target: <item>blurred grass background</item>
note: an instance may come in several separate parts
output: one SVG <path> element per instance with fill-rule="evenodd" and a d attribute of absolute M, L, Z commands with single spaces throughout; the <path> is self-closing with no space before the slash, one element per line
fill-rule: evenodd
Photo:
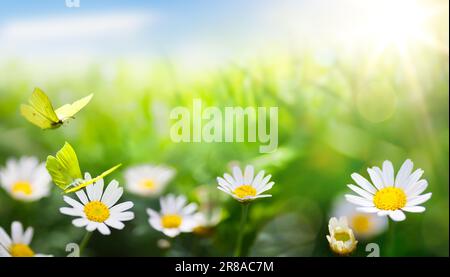
<path fill-rule="evenodd" d="M 170 64 L 161 62 L 152 67 L 153 73 L 123 62 L 112 65 L 113 77 L 103 75 L 101 66 L 95 64 L 84 74 L 35 83 L 19 63 L 4 64 L 0 85 L 0 159 L 3 165 L 8 157 L 34 155 L 43 160 L 62 146 L 65 140 L 69 141 L 77 151 L 82 169 L 95 174 L 121 161 L 125 166 L 106 179 L 116 178 L 123 184 L 121 172 L 125 167 L 140 163 L 166 163 L 176 168 L 177 176 L 166 191 L 188 194 L 194 201 L 196 187 L 203 184 L 215 188 L 215 178 L 228 171 L 230 162 L 250 163 L 273 174 L 276 185 L 272 190 L 273 198 L 259 201 L 251 207 L 251 223 L 245 243 L 250 248 L 258 232 L 271 220 L 289 211 L 307 217 L 316 233 L 317 255 L 329 255 L 325 238 L 328 209 L 335 195 L 345 192 L 352 172 L 364 173 L 366 167 L 381 164 L 384 159 L 392 159 L 397 169 L 406 158 L 411 158 L 417 167 L 423 168 L 433 196 L 424 214 L 408 214 L 407 220 L 398 224 L 396 255 L 448 255 L 448 63 L 444 58 L 429 54 L 433 62 L 418 68 L 417 76 L 425 81 L 415 84 L 421 87 L 420 98 L 408 82 L 403 69 L 394 61 L 369 74 L 360 73 L 365 61 L 350 63 L 338 60 L 328 64 L 321 64 L 308 55 L 295 57 L 285 56 L 243 65 L 231 65 L 204 75 L 200 79 L 180 81 Z M 169 135 L 170 123 L 168 113 L 172 107 L 191 106 L 193 98 L 201 98 L 204 104 L 218 106 L 279 106 L 279 148 L 275 153 L 258 154 L 259 143 L 171 143 Z M 69 218 L 60 214 L 58 208 L 64 205 L 59 191 L 55 188 L 51 197 L 35 203 L 20 203 L 12 200 L 3 190 L 0 195 L 0 224 L 6 227 L 14 219 L 35 227 L 35 248 L 41 251 L 63 255 L 65 243 L 80 240 L 83 230 L 72 227 Z M 128 224 L 124 231 L 113 232 L 112 238 L 96 235 L 89 250 L 95 255 L 160 255 L 155 240 L 162 236 L 148 226 L 145 206 L 158 208 L 158 203 L 153 199 L 135 198 L 125 193 L 125 198 L 135 201 L 136 220 Z M 70 124 L 57 130 L 42 131 L 25 121 L 19 114 L 19 105 L 27 100 L 35 85 L 43 88 L 57 106 L 92 92 L 96 94 L 93 100 Z M 230 216 L 220 224 L 212 238 L 191 242 L 193 235 L 184 235 L 177 243 L 200 243 L 205 240 L 214 245 L 213 249 L 198 247 L 195 255 L 207 253 L 226 256 L 230 251 L 230 241 L 235 237 L 240 207 L 232 200 L 222 200 Z M 143 80 L 136 82 L 133 76 L 139 70 Z M 383 237 L 373 240 L 382 242 Z"/>
<path fill-rule="evenodd" d="M 217 192 L 215 178 L 230 170 L 230 163 L 251 164 L 272 174 L 276 184 L 271 191 L 274 197 L 255 202 L 250 209 L 250 222 L 247 226 L 244 247 L 247 255 L 331 256 L 326 239 L 329 210 L 336 196 L 348 191 L 346 184 L 352 183 L 350 174 L 357 171 L 367 178 L 366 167 L 379 166 L 387 159 L 393 161 L 396 172 L 405 159 L 411 158 L 416 168 L 424 168 L 432 198 L 425 204 L 427 211 L 421 214 L 408 213 L 406 221 L 397 223 L 395 256 L 449 256 L 449 77 L 448 53 L 429 48 L 421 48 L 411 54 L 408 64 L 396 52 L 389 52 L 374 62 L 369 54 L 362 52 L 349 55 L 319 55 L 313 50 L 269 55 L 238 62 L 231 61 L 212 70 L 191 74 L 177 67 L 176 61 L 165 59 L 136 62 L 125 58 L 107 62 L 94 62 L 82 70 L 65 69 L 63 74 L 48 75 L 17 59 L 0 62 L 0 165 L 4 165 L 7 158 L 33 154 L 42 161 L 59 149 L 68 140 L 77 152 L 82 170 L 97 174 L 119 162 L 124 166 L 106 178 L 107 183 L 114 178 L 123 184 L 122 172 L 126 167 L 142 163 L 168 164 L 177 170 L 177 175 L 165 191 L 185 194 L 193 201 L 197 201 L 196 191 L 200 185 L 209 188 L 225 211 L 225 218 L 208 238 L 186 233 L 174 239 L 170 251 L 157 248 L 157 241 L 164 236 L 152 229 L 147 222 L 146 206 L 160 210 L 157 199 L 138 197 L 125 193 L 122 199 L 135 201 L 135 218 L 121 231 L 113 231 L 111 236 L 94 235 L 85 253 L 90 256 L 231 255 L 237 235 L 240 207 L 235 201 Z M 279 147 L 275 153 L 259 154 L 259 143 L 172 143 L 169 136 L 170 122 L 168 114 L 175 106 L 191 107 L 193 98 L 200 98 L 205 106 L 279 106 Z M 0 190 L 0 225 L 8 230 L 13 219 L 36 228 L 32 245 L 38 252 L 64 256 L 66 243 L 80 241 L 85 231 L 71 225 L 71 218 L 59 213 L 59 207 L 66 206 L 59 191 L 55 186 L 51 196 L 34 203 L 23 203 L 13 200 L 4 190 Z M 95 94 L 90 104 L 65 126 L 57 130 L 43 131 L 25 121 L 19 114 L 19 104 L 26 102 L 34 87 L 40 87 L 49 95 L 56 107 L 91 93 Z M 379 242 L 382 253 L 387 233 L 366 242 L 360 242 L 357 255 L 365 256 L 364 246 L 369 242 Z M 274 246 L 263 242 L 268 239 L 274 241 Z"/>

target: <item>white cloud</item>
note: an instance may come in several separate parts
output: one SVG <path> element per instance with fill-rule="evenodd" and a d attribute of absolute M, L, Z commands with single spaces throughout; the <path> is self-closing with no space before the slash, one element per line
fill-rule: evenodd
<path fill-rule="evenodd" d="M 155 17 L 151 13 L 139 12 L 114 12 L 116 13 L 93 14 L 47 17 L 8 21 L 4 24 L 0 26 L 0 37 L 2 41 L 12 44 L 24 42 L 49 40 L 70 39 L 88 39 L 102 37 L 121 37 L 135 33 L 154 21 Z"/>

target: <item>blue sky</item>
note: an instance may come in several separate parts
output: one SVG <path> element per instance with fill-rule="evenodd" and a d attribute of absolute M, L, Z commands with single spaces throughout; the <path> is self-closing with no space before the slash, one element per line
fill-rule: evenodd
<path fill-rule="evenodd" d="M 36 50 L 48 51 L 54 54 L 56 48 L 77 48 L 95 50 L 102 49 L 102 52 L 117 52 L 138 51 L 153 52 L 163 54 L 175 51 L 183 44 L 214 44 L 221 45 L 225 48 L 232 48 L 257 42 L 258 38 L 265 38 L 271 24 L 261 16 L 265 9 L 269 9 L 275 1 L 263 0 L 252 0 L 242 1 L 236 0 L 218 1 L 196 0 L 150 1 L 80 0 L 80 8 L 67 8 L 64 0 L 53 0 L 35 1 L 27 0 L 25 1 L 11 1 L 2 5 L 0 13 L 0 39 L 7 39 L 13 44 L 10 48 L 21 49 L 25 52 L 31 49 L 22 49 L 25 45 L 30 45 L 28 38 L 35 36 L 40 38 L 32 41 Z M 68 34 L 61 33 L 61 37 L 50 25 L 61 25 L 72 20 L 84 21 L 88 16 L 91 26 L 98 24 L 92 20 L 99 17 L 106 20 L 103 24 L 108 25 L 108 20 L 115 21 L 115 16 L 128 15 L 123 21 L 130 21 L 126 18 L 143 18 L 134 24 L 137 26 L 103 28 L 91 37 L 83 35 L 81 31 L 67 28 L 75 33 L 72 37 Z M 89 26 L 83 26 L 87 34 L 96 29 Z M 39 32 L 45 33 L 40 37 Z M 116 19 L 115 25 L 119 24 Z"/>
<path fill-rule="evenodd" d="M 43 59 L 53 58 L 60 59 L 68 56 L 86 59 L 132 56 L 168 56 L 176 60 L 195 62 L 235 58 L 240 56 L 257 55 L 275 50 L 281 52 L 291 51 L 297 47 L 314 49 L 320 51 L 323 47 L 327 51 L 337 44 L 351 52 L 356 45 L 393 43 L 399 37 L 409 43 L 417 43 L 412 39 L 423 26 L 416 22 L 425 6 L 415 3 L 423 0 L 224 0 L 151 0 L 147 1 L 91 0 L 80 0 L 80 8 L 67 8 L 65 0 L 20 0 L 0 3 L 0 60 L 17 57 L 35 60 L 37 56 Z M 442 0 L 435 3 L 446 3 L 448 11 L 448 1 Z"/>

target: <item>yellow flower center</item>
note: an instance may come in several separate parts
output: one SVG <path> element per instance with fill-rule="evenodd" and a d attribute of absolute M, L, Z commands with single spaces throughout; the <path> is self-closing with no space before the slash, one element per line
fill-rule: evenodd
<path fill-rule="evenodd" d="M 34 256 L 34 252 L 32 250 L 29 246 L 25 244 L 17 243 L 18 244 L 13 244 L 11 245 L 9 250 L 10 254 L 14 257 L 32 257 Z"/>
<path fill-rule="evenodd" d="M 256 189 L 249 185 L 241 185 L 235 189 L 233 193 L 238 197 L 240 198 L 244 198 L 250 196 L 256 196 Z"/>
<path fill-rule="evenodd" d="M 155 189 L 156 185 L 155 187 L 155 182 L 153 180 L 149 179 L 145 179 L 143 180 L 139 183 L 140 187 L 148 190 L 152 190 Z"/>
<path fill-rule="evenodd" d="M 165 228 L 176 228 L 180 226 L 182 221 L 182 217 L 176 214 L 169 214 L 162 216 L 161 221 L 162 226 Z"/>
<path fill-rule="evenodd" d="M 360 233 L 364 233 L 368 232 L 371 228 L 372 227 L 372 223 L 369 218 L 369 217 L 363 214 L 356 214 L 352 219 L 352 227 L 356 232 Z"/>
<path fill-rule="evenodd" d="M 30 182 L 26 181 L 17 181 L 12 187 L 12 192 L 15 194 L 22 193 L 28 196 L 32 194 L 33 190 L 33 189 Z"/>
<path fill-rule="evenodd" d="M 334 234 L 334 238 L 338 241 L 343 241 L 343 242 L 347 241 L 351 239 L 350 234 L 349 236 L 348 232 L 342 231 L 341 232 L 337 232 Z"/>
<path fill-rule="evenodd" d="M 380 190 L 374 195 L 373 201 L 376 207 L 381 210 L 395 210 L 403 208 L 406 204 L 407 200 L 406 194 L 404 192 L 401 188 L 392 187 L 388 187 Z"/>
<path fill-rule="evenodd" d="M 84 206 L 84 212 L 89 220 L 97 222 L 103 222 L 109 218 L 110 214 L 109 208 L 106 205 L 99 201 L 94 201 L 90 202 Z"/>

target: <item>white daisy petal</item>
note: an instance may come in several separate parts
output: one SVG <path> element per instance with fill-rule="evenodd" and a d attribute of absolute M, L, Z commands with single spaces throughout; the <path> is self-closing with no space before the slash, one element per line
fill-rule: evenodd
<path fill-rule="evenodd" d="M 178 235 L 179 233 L 180 235 L 180 230 L 176 228 L 172 228 L 170 229 L 163 229 L 162 232 L 166 235 L 170 237 L 174 237 Z"/>
<path fill-rule="evenodd" d="M 17 221 L 14 221 L 11 226 L 11 235 L 13 243 L 21 243 L 22 241 L 23 231 L 23 227 L 21 223 Z"/>
<path fill-rule="evenodd" d="M 412 173 L 407 179 L 405 183 L 402 187 L 403 187 L 403 189 L 407 190 L 412 186 L 417 183 L 423 174 L 425 172 L 421 169 L 418 169 Z"/>
<path fill-rule="evenodd" d="M 123 188 L 119 188 L 119 184 L 116 180 L 112 180 L 106 189 L 101 199 L 103 203 L 109 207 L 113 205 L 119 200 L 123 193 Z"/>
<path fill-rule="evenodd" d="M 272 197 L 272 195 L 266 194 L 259 194 L 261 195 L 257 195 L 253 197 L 253 199 L 262 198 L 267 198 Z"/>
<path fill-rule="evenodd" d="M 182 195 L 181 195 L 177 197 L 176 196 L 175 203 L 175 210 L 179 211 L 180 210 L 181 210 L 187 201 L 186 197 Z"/>
<path fill-rule="evenodd" d="M 271 176 L 272 177 L 270 174 L 268 175 L 260 182 L 254 187 L 257 191 L 266 185 L 270 180 Z"/>
<path fill-rule="evenodd" d="M 161 220 L 159 216 L 159 215 L 155 217 L 150 217 L 148 221 L 151 227 L 152 226 L 155 230 L 159 231 L 162 231 L 163 229 L 161 225 Z"/>
<path fill-rule="evenodd" d="M 168 210 L 171 214 L 172 213 L 176 212 L 176 199 L 175 195 L 171 194 L 170 193 L 167 197 L 167 202 Z"/>
<path fill-rule="evenodd" d="M 182 209 L 182 213 L 185 215 L 188 215 L 194 213 L 197 209 L 197 204 L 193 203 L 190 203 L 190 204 L 186 206 Z"/>
<path fill-rule="evenodd" d="M 348 187 L 356 193 L 363 197 L 364 198 L 370 201 L 374 200 L 373 199 L 374 195 L 354 185 L 349 184 Z"/>
<path fill-rule="evenodd" d="M 416 183 L 408 188 L 405 192 L 408 196 L 410 198 L 417 196 L 424 192 L 428 186 L 428 182 L 425 180 L 421 180 Z"/>
<path fill-rule="evenodd" d="M 111 218 L 110 218 L 106 220 L 105 223 L 106 224 L 111 227 L 119 230 L 123 229 L 125 225 L 121 222 L 115 219 Z"/>
<path fill-rule="evenodd" d="M 121 203 L 114 206 L 110 208 L 110 212 L 113 213 L 119 213 L 132 208 L 134 206 L 133 202 L 129 201 L 127 201 L 122 203 Z"/>
<path fill-rule="evenodd" d="M 95 183 L 93 184 L 91 184 L 85 187 L 86 192 L 88 197 L 90 201 L 94 201 L 95 200 L 94 187 Z"/>
<path fill-rule="evenodd" d="M 67 196 L 63 196 L 63 200 L 68 204 L 74 208 L 79 210 L 83 210 L 84 208 L 84 206 L 82 204 L 75 200 Z"/>
<path fill-rule="evenodd" d="M 427 201 L 431 198 L 432 194 L 433 193 L 428 193 L 414 197 L 410 199 L 408 199 L 406 206 L 414 206 L 419 205 Z"/>
<path fill-rule="evenodd" d="M 392 164 L 393 163 L 387 160 L 383 162 L 383 177 L 385 185 L 386 186 L 394 186 L 394 169 Z"/>
<path fill-rule="evenodd" d="M 125 212 L 122 212 L 114 215 L 114 218 L 120 221 L 128 221 L 134 219 L 134 213 L 129 211 Z"/>
<path fill-rule="evenodd" d="M 231 188 L 233 188 L 237 186 L 238 185 L 236 181 L 232 176 L 227 173 L 225 173 L 224 176 L 225 180 L 231 185 Z"/>
<path fill-rule="evenodd" d="M 102 196 L 103 191 L 104 183 L 103 179 L 100 179 L 93 184 L 92 195 L 93 198 L 90 200 L 96 201 L 100 201 L 100 200 Z"/>
<path fill-rule="evenodd" d="M 402 187 L 402 184 L 406 184 L 405 183 L 407 179 L 410 175 L 412 171 L 413 167 L 413 165 L 412 161 L 408 159 L 408 160 L 405 161 L 401 167 L 395 179 L 395 187 Z"/>
<path fill-rule="evenodd" d="M 373 183 L 378 190 L 381 190 L 384 186 L 383 181 L 380 174 L 380 169 L 376 167 L 372 167 L 374 168 L 368 168 L 367 170 Z"/>
<path fill-rule="evenodd" d="M 220 177 L 217 177 L 217 181 L 219 185 L 220 186 L 225 189 L 228 189 L 233 187 L 224 179 Z"/>
<path fill-rule="evenodd" d="M 374 205 L 373 203 L 365 198 L 353 195 L 346 194 L 345 197 L 347 200 L 348 201 L 354 204 L 366 207 L 373 207 Z"/>
<path fill-rule="evenodd" d="M 383 171 L 378 167 L 374 166 L 376 167 L 373 167 L 373 169 L 376 173 L 377 171 L 378 176 L 380 177 L 383 188 L 385 187 L 389 187 L 388 183 L 385 182 L 386 177 L 383 175 L 385 175 Z"/>
<path fill-rule="evenodd" d="M 228 190 L 226 190 L 223 188 L 219 186 L 217 188 L 222 191 L 230 195 L 235 195 L 233 193 Z"/>
<path fill-rule="evenodd" d="M 104 203 L 109 207 L 110 207 L 116 203 L 122 197 L 123 193 L 123 188 L 120 187 L 115 190 L 115 191 L 108 200 L 108 203 Z"/>
<path fill-rule="evenodd" d="M 86 230 L 90 232 L 95 231 L 93 230 L 97 229 L 98 225 L 98 222 L 89 221 L 88 219 L 88 224 L 86 226 Z"/>
<path fill-rule="evenodd" d="M 63 207 L 61 209 L 60 207 L 60 212 L 63 214 L 71 216 L 84 216 L 84 214 L 83 210 L 73 208 Z"/>
<path fill-rule="evenodd" d="M 421 213 L 425 211 L 426 210 L 425 207 L 421 206 L 410 206 L 408 207 L 409 206 L 402 208 L 403 211 L 415 213 Z"/>
<path fill-rule="evenodd" d="M 244 176 L 244 184 L 251 185 L 251 184 L 253 180 L 254 174 L 254 170 L 253 166 L 249 165 L 247 165 L 245 169 Z"/>
<path fill-rule="evenodd" d="M 233 166 L 232 172 L 233 170 L 233 175 L 236 182 L 236 186 L 243 185 L 243 177 L 241 169 L 237 166 L 235 166 L 234 168 Z"/>
<path fill-rule="evenodd" d="M 368 213 L 375 213 L 379 212 L 379 209 L 375 207 L 357 207 L 356 210 L 361 212 Z"/>
<path fill-rule="evenodd" d="M 253 181 L 251 185 L 254 187 L 257 187 L 262 181 L 264 177 L 265 172 L 263 171 L 265 170 L 261 170 L 256 176 Z"/>
<path fill-rule="evenodd" d="M 192 232 L 192 231 L 197 225 L 196 221 L 191 217 L 185 217 L 183 220 L 182 224 L 179 227 L 180 231 L 183 232 Z"/>
<path fill-rule="evenodd" d="M 102 234 L 105 235 L 109 235 L 111 233 L 110 229 L 106 226 L 107 225 L 103 223 L 99 223 L 97 227 L 98 231 Z"/>
<path fill-rule="evenodd" d="M 168 212 L 168 208 L 169 208 L 167 204 L 166 198 L 162 197 L 161 196 L 160 201 L 161 212 L 164 214 Z"/>
<path fill-rule="evenodd" d="M 259 194 L 271 189 L 273 187 L 274 183 L 275 182 L 271 182 L 267 184 L 258 191 L 257 190 L 257 194 Z"/>
<path fill-rule="evenodd" d="M 37 253 L 33 256 L 36 257 L 53 257 L 53 255 L 44 254 L 40 253 Z"/>
<path fill-rule="evenodd" d="M 357 173 L 353 173 L 351 176 L 352 178 L 356 183 L 358 185 L 365 190 L 373 194 L 375 194 L 377 190 L 370 184 L 370 182 L 363 177 Z"/>
<path fill-rule="evenodd" d="M 72 224 L 77 227 L 82 227 L 86 226 L 89 222 L 86 218 L 77 218 L 73 220 L 72 219 Z"/>
<path fill-rule="evenodd" d="M 8 249 L 6 249 L 0 245 L 0 257 L 11 257 L 11 253 L 10 255 L 9 252 L 6 250 Z"/>
<path fill-rule="evenodd" d="M 77 196 L 84 206 L 85 205 L 86 205 L 89 201 L 84 190 L 79 190 L 75 192 Z"/>
<path fill-rule="evenodd" d="M 12 242 L 10 237 L 8 235 L 3 228 L 0 227 L 0 248 L 2 244 L 4 246 L 6 247 L 9 247 Z"/>
<path fill-rule="evenodd" d="M 378 216 L 385 216 L 389 215 L 390 211 L 384 210 L 379 210 L 377 213 Z"/>
<path fill-rule="evenodd" d="M 148 215 L 151 217 L 159 217 L 159 215 L 155 210 L 148 208 L 146 210 Z"/>
<path fill-rule="evenodd" d="M 401 221 L 405 220 L 406 217 L 404 213 L 400 210 L 396 210 L 394 211 L 390 211 L 389 214 L 390 218 L 395 221 Z"/>

